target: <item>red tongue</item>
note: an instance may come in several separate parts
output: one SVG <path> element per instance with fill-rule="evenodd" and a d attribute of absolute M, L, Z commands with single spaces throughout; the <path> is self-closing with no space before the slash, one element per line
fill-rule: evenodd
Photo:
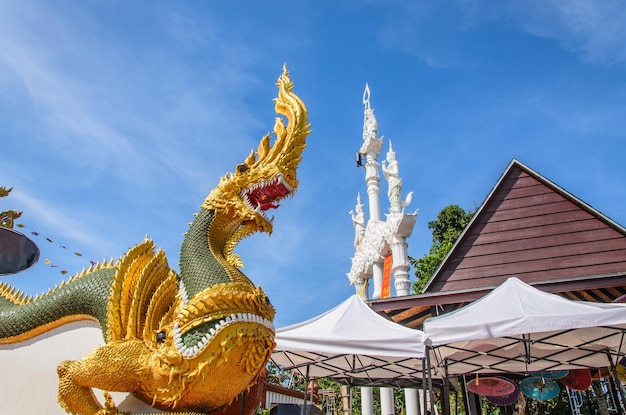
<path fill-rule="evenodd" d="M 263 211 L 270 209 L 274 209 L 279 207 L 281 205 L 272 202 L 276 199 L 285 196 L 287 192 L 283 185 L 277 185 L 275 186 L 268 186 L 261 189 L 252 193 L 251 196 L 255 199 L 257 203 Z"/>
<path fill-rule="evenodd" d="M 275 209 L 276 208 L 280 206 L 278 205 L 273 203 L 273 197 L 269 195 L 265 194 L 264 194 L 259 197 L 258 202 L 260 206 L 261 210 Z"/>

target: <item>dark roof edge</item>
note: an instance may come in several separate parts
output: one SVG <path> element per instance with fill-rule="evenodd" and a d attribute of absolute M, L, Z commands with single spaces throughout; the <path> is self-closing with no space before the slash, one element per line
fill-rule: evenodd
<path fill-rule="evenodd" d="M 433 293 L 428 293 L 398 297 L 392 297 L 384 299 L 368 300 L 367 303 L 371 306 L 373 310 L 378 312 L 382 311 L 401 310 L 421 306 L 431 306 L 469 302 L 474 301 L 496 288 L 496 286 L 489 286 L 463 290 L 455 290 Z M 526 283 L 543 291 L 551 293 L 557 293 L 591 289 L 607 288 L 625 284 L 626 272 L 616 272 L 618 273 L 603 274 L 590 276 L 558 279 Z"/>

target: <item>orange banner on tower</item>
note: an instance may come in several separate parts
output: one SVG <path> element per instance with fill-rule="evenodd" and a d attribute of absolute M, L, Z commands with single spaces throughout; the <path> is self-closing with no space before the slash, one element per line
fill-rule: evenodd
<path fill-rule="evenodd" d="M 390 298 L 390 283 L 391 279 L 392 261 L 392 256 L 390 253 L 384 260 L 383 277 L 381 291 L 381 298 Z"/>

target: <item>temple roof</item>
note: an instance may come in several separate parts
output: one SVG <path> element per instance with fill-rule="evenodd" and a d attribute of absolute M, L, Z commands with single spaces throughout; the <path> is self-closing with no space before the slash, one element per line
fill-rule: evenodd
<path fill-rule="evenodd" d="M 431 307 L 438 306 L 439 312 L 445 312 L 477 299 L 512 276 L 546 291 L 559 293 L 569 298 L 603 302 L 609 302 L 626 293 L 626 229 L 591 206 L 518 161 L 513 159 L 427 285 L 424 294 L 371 302 L 375 309 L 384 312 L 395 321 L 416 327 L 432 313 Z"/>

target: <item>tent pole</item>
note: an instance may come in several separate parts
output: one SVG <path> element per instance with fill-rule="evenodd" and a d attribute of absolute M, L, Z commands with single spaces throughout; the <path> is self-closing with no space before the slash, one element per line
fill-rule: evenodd
<path fill-rule="evenodd" d="M 449 379 L 445 376 L 442 380 L 442 387 L 440 396 L 440 400 L 442 408 L 443 415 L 451 415 L 450 402 L 450 386 Z"/>
<path fill-rule="evenodd" d="M 610 351 L 606 349 L 607 358 L 608 358 L 612 374 L 613 374 L 613 379 L 621 397 L 621 401 L 626 404 L 626 395 L 617 374 L 616 369 L 617 362 L 613 362 Z M 620 405 L 619 401 L 616 405 Z M 619 354 L 616 356 L 619 357 Z M 620 349 L 621 351 L 621 346 Z"/>
<path fill-rule="evenodd" d="M 353 390 L 352 386 L 349 386 L 349 415 L 352 415 L 353 395 Z"/>
<path fill-rule="evenodd" d="M 427 346 L 425 348 L 427 364 L 428 381 L 428 385 L 430 405 L 431 414 L 435 415 L 434 406 L 434 393 L 432 383 L 431 363 L 430 358 L 430 348 L 431 347 Z"/>
<path fill-rule="evenodd" d="M 305 385 L 303 397 L 303 404 L 301 410 L 301 415 L 305 415 L 306 413 L 307 399 L 307 388 L 309 381 L 309 365 L 307 365 L 306 370 L 305 381 Z"/>
<path fill-rule="evenodd" d="M 427 377 L 426 368 L 426 359 L 422 359 L 422 389 L 423 409 L 424 409 L 423 413 L 426 414 L 428 413 L 427 398 L 427 382 L 426 375 Z"/>
<path fill-rule="evenodd" d="M 618 390 L 613 377 L 611 375 L 606 379 L 607 387 L 610 391 L 611 400 L 617 411 L 617 415 L 623 415 L 623 411 L 620 397 L 618 395 Z"/>
<path fill-rule="evenodd" d="M 464 405 L 464 409 L 465 409 L 467 414 L 469 415 L 473 415 L 473 411 L 472 410 L 474 407 L 470 402 L 469 390 L 468 392 L 467 387 L 466 375 L 464 373 L 462 376 L 462 381 L 461 385 L 463 390 Z"/>
<path fill-rule="evenodd" d="M 531 359 L 530 342 L 531 342 L 530 338 L 530 334 L 526 334 L 526 335 L 522 334 L 522 339 L 524 344 L 525 356 L 526 372 L 528 372 L 528 365 L 531 364 Z"/>

